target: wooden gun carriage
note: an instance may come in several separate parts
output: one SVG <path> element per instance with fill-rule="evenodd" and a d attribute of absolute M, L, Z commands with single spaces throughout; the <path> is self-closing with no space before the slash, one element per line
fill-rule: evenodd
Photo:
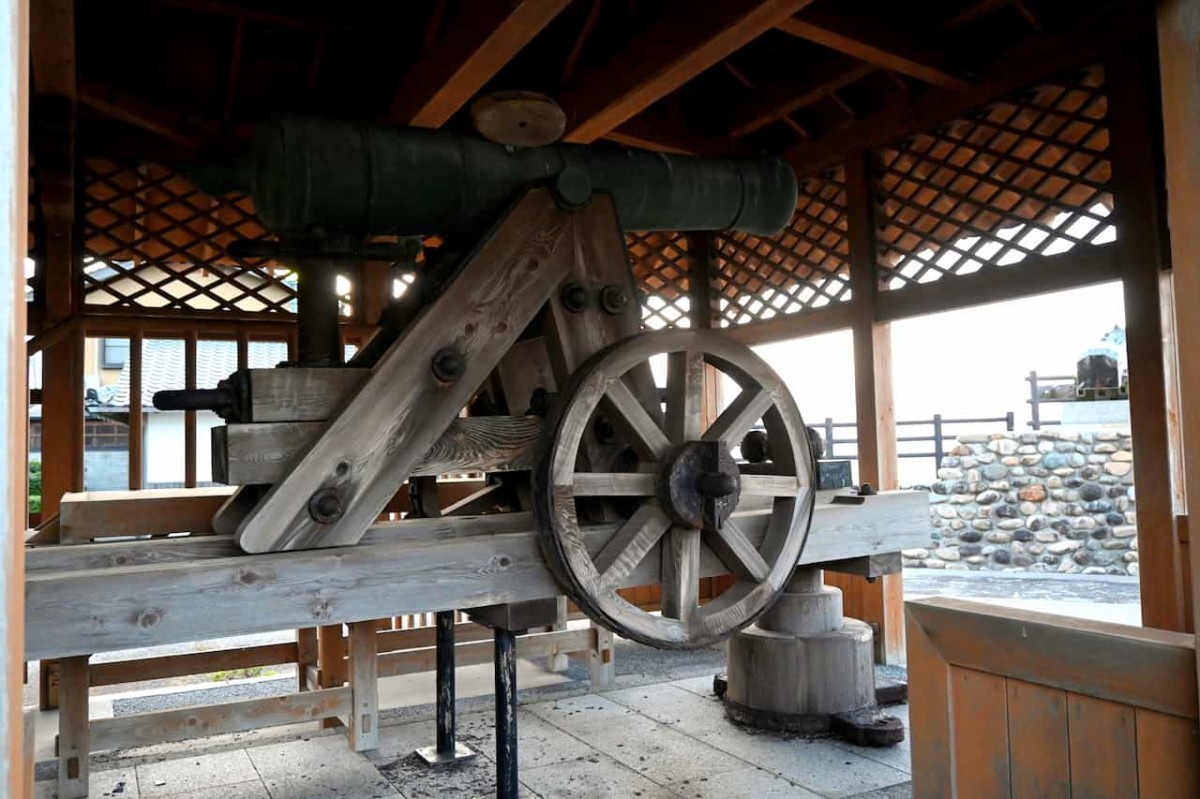
<path fill-rule="evenodd" d="M 797 200 L 794 173 L 772 160 L 734 162 L 565 146 L 515 150 L 453 135 L 288 120 L 266 129 L 248 159 L 197 167 L 194 178 L 212 191 L 246 189 L 279 238 L 271 253 L 297 269 L 299 346 L 294 364 L 236 372 L 214 389 L 159 392 L 154 401 L 160 409 L 213 409 L 228 422 L 213 431 L 214 476 L 236 488 L 177 499 L 178 530 L 214 536 L 102 544 L 30 553 L 27 657 L 61 657 L 224 635 L 367 620 L 400 613 L 475 608 L 475 618 L 497 628 L 499 785 L 516 785 L 513 632 L 545 623 L 540 613 L 563 592 L 594 622 L 626 638 L 665 649 L 707 646 L 752 623 L 780 593 L 797 563 L 848 562 L 877 574 L 879 557 L 925 537 L 925 498 L 904 492 L 870 498 L 867 506 L 816 505 L 814 457 L 800 412 L 781 378 L 750 349 L 708 329 L 644 332 L 621 226 L 649 229 L 742 229 L 768 235 L 789 220 Z M 384 258 L 412 264 L 421 256 L 421 278 L 383 314 L 376 337 L 342 364 L 333 265 L 345 258 Z M 439 508 L 428 482 L 442 472 L 469 468 L 489 473 L 489 486 L 452 507 Z M 357 749 L 371 748 L 378 733 L 372 700 L 329 695 L 350 721 Z M 769 459 L 742 465 L 733 456 L 750 429 L 766 430 Z M 638 607 L 618 593 L 623 587 L 660 584 L 661 613 Z M 407 482 L 414 511 L 402 521 L 376 521 Z M 701 603 L 700 579 L 732 574 L 723 592 Z M 414 235 L 447 234 L 440 248 L 423 254 Z M 736 390 L 719 414 L 713 396 L 721 379 Z M 64 511 L 63 524 L 88 524 Z"/>

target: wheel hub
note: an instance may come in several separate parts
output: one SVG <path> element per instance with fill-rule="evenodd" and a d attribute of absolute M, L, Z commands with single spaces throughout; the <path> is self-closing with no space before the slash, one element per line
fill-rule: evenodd
<path fill-rule="evenodd" d="M 740 474 L 736 462 L 722 442 L 693 441 L 680 445 L 664 460 L 659 479 L 659 497 L 664 508 L 678 523 L 694 528 L 718 530 L 736 508 L 740 500 L 741 486 Z"/>

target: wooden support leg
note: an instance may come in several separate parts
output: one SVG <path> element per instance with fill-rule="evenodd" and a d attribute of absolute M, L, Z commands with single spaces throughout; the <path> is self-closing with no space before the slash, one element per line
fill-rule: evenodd
<path fill-rule="evenodd" d="M 615 683 L 615 637 L 612 632 L 593 623 L 592 628 L 595 635 L 595 645 L 590 654 L 591 676 L 591 682 L 593 690 L 604 690 L 612 688 Z"/>
<path fill-rule="evenodd" d="M 318 682 L 320 688 L 341 687 L 346 681 L 346 640 L 343 635 L 341 624 L 318 627 Z M 335 716 L 323 719 L 322 727 L 326 729 L 341 726 L 341 720 Z"/>
<path fill-rule="evenodd" d="M 298 691 L 307 691 L 319 686 L 311 685 L 309 679 L 309 668 L 318 666 L 319 660 L 318 634 L 316 628 L 305 628 L 296 630 L 297 642 L 297 656 L 296 660 Z"/>
<path fill-rule="evenodd" d="M 60 702 L 58 747 L 59 769 L 59 799 L 84 799 L 88 796 L 89 784 L 88 766 L 89 738 L 88 700 L 89 696 L 89 655 L 65 658 L 60 661 Z"/>
<path fill-rule="evenodd" d="M 559 596 L 557 600 L 556 622 L 549 627 L 549 631 L 559 631 L 567 629 L 568 601 L 565 596 Z M 547 667 L 549 671 L 557 673 L 569 669 L 569 656 L 564 653 L 550 655 L 547 660 Z"/>
<path fill-rule="evenodd" d="M 350 741 L 354 751 L 359 752 L 377 749 L 379 745 L 378 722 L 378 653 L 376 621 L 367 621 L 350 624 L 350 649 L 349 654 L 351 697 Z"/>

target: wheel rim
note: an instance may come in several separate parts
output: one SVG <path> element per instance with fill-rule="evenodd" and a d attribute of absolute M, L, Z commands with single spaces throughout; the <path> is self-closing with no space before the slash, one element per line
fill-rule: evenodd
<path fill-rule="evenodd" d="M 803 421 L 787 389 L 771 368 L 749 349 L 714 332 L 679 330 L 642 334 L 605 349 L 578 370 L 560 397 L 535 478 L 542 549 L 565 590 L 589 617 L 625 637 L 661 648 L 691 648 L 712 644 L 753 621 L 777 597 L 799 558 L 808 534 L 814 496 L 814 466 Z M 620 438 L 638 454 L 637 471 L 616 472 L 579 465 L 581 448 L 597 411 L 603 413 Z M 640 404 L 626 378 L 662 353 L 669 360 L 663 418 Z M 760 418 L 771 441 L 772 463 L 758 474 L 740 474 L 729 454 Z M 713 366 L 734 380 L 741 392 L 707 429 L 701 425 L 705 365 Z M 616 593 L 631 576 L 648 576 L 663 587 L 662 616 L 642 610 Z M 599 524 L 581 525 L 578 502 L 627 503 L 626 518 Z M 712 572 L 718 562 L 736 577 L 733 585 L 704 605 L 698 603 L 700 574 Z M 755 516 L 729 517 L 749 496 L 770 497 L 769 510 Z"/>

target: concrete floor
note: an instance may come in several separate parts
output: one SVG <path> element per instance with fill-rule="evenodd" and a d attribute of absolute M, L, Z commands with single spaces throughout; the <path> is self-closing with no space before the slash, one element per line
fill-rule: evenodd
<path fill-rule="evenodd" d="M 538 664 L 521 662 L 520 762 L 524 795 L 535 797 L 804 797 L 851 797 L 889 799 L 911 796 L 909 742 L 890 749 L 866 749 L 827 739 L 811 740 L 747 731 L 728 722 L 711 691 L 712 674 L 721 670 L 722 652 L 664 653 L 621 642 L 617 654 L 617 688 L 602 694 L 588 693 L 585 664 L 575 662 L 565 674 L 549 674 Z M 332 799 L 336 797 L 462 797 L 494 795 L 494 747 L 491 705 L 491 666 L 459 669 L 459 738 L 481 754 L 475 762 L 437 770 L 426 768 L 412 752 L 434 741 L 432 707 L 426 703 L 433 693 L 432 674 L 382 680 L 381 747 L 366 755 L 351 753 L 340 731 L 317 731 L 312 724 L 104 754 L 92 757 L 92 796 L 128 799 Z M 906 598 L 944 595 L 1129 624 L 1138 624 L 1137 579 L 911 571 L 905 574 Z M 56 766 L 51 749 L 57 714 L 43 713 L 39 721 L 37 799 L 54 797 Z M 110 715 L 121 697 L 96 696 L 92 716 Z M 907 705 L 888 709 L 907 723 Z M 169 706 L 193 704 L 184 693 Z"/>

